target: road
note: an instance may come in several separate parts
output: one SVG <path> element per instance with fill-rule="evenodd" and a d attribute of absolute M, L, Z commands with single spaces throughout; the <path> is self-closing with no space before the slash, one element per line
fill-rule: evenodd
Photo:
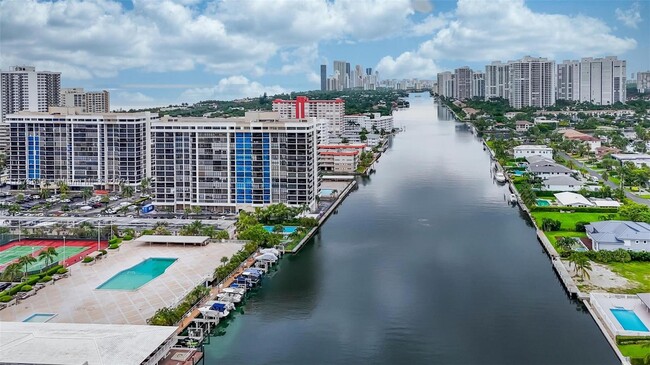
<path fill-rule="evenodd" d="M 563 152 L 557 151 L 557 154 L 564 159 L 573 161 L 576 166 L 582 168 L 586 170 L 593 176 L 597 177 L 606 184 L 612 188 L 615 189 L 619 188 L 619 186 L 609 180 L 605 181 L 600 173 L 586 166 L 583 162 L 579 161 Z M 635 202 L 649 206 L 650 206 L 650 200 L 641 198 L 638 196 L 627 191 L 625 191 L 626 197 Z"/>

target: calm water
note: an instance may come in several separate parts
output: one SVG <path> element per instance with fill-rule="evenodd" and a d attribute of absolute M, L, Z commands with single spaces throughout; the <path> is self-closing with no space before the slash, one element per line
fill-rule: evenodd
<path fill-rule="evenodd" d="M 535 237 L 534 231 L 522 218 L 518 209 L 509 207 L 504 200 L 507 189 L 491 182 L 489 158 L 473 135 L 457 128 L 447 113 L 427 97 L 411 98 L 411 109 L 396 113 L 396 125 L 404 125 L 407 130 L 394 138 L 389 152 L 383 156 L 377 166 L 378 172 L 360 184 L 322 228 L 319 235 L 298 255 L 284 259 L 278 271 L 246 305 L 245 312 L 230 323 L 224 336 L 214 337 L 206 349 L 206 364 L 617 364 L 616 357 L 590 316 L 579 304 L 568 299 Z"/>

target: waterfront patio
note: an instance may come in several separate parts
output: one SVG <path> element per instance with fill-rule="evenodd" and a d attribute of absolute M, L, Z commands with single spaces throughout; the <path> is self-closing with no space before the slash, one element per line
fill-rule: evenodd
<path fill-rule="evenodd" d="M 49 321 L 55 323 L 143 324 L 161 307 L 176 305 L 190 291 L 197 285 L 212 277 L 214 268 L 220 265 L 220 259 L 225 256 L 230 257 L 242 247 L 241 243 L 211 243 L 205 246 L 156 245 L 151 246 L 147 243 L 125 242 L 118 251 L 110 250 L 106 257 L 92 265 L 76 264 L 69 267 L 70 276 L 55 282 L 38 291 L 36 295 L 22 301 L 16 305 L 0 310 L 0 321 L 22 321 L 36 313 L 51 313 L 57 315 Z M 177 258 L 175 262 L 162 274 L 136 290 L 101 290 L 95 289 L 118 273 L 135 265 L 150 257 Z"/>
<path fill-rule="evenodd" d="M 646 331 L 632 331 L 624 329 L 622 325 L 611 310 L 616 309 L 632 311 L 647 328 L 650 329 L 650 309 L 646 303 L 650 303 L 650 294 L 628 295 L 622 294 L 600 293 L 590 293 L 590 302 L 596 311 L 598 315 L 606 325 L 609 332 L 614 336 L 646 336 L 650 337 L 650 332 Z"/>

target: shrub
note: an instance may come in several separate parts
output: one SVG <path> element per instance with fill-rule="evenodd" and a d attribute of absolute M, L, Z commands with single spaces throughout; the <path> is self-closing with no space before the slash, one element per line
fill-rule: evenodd
<path fill-rule="evenodd" d="M 134 238 L 131 235 L 127 234 L 123 236 L 123 240 L 128 241 L 132 240 Z"/>
<path fill-rule="evenodd" d="M 47 275 L 45 276 L 38 281 L 42 283 L 48 282 L 52 280 L 52 277 Z"/>
<path fill-rule="evenodd" d="M 119 244 L 115 243 L 111 244 L 110 244 L 108 248 L 114 250 L 112 249 L 116 249 L 119 248 Z"/>
<path fill-rule="evenodd" d="M 589 224 L 589 222 L 579 221 L 580 222 L 576 222 L 575 227 L 575 231 L 578 232 L 585 232 L 586 230 L 585 226 Z"/>
<path fill-rule="evenodd" d="M 107 251 L 103 249 L 99 251 L 101 254 L 102 255 L 106 255 L 107 253 Z"/>
<path fill-rule="evenodd" d="M 559 220 L 555 220 L 547 218 L 543 218 L 542 223 L 542 230 L 547 231 L 559 231 L 561 227 L 561 223 Z"/>
<path fill-rule="evenodd" d="M 32 290 L 34 288 L 30 285 L 24 284 L 26 285 L 23 285 L 20 289 L 21 292 L 28 292 Z"/>
<path fill-rule="evenodd" d="M 54 274 L 58 273 L 59 270 L 63 269 L 65 270 L 62 265 L 57 265 L 49 269 L 45 272 L 45 275 L 49 275 L 50 276 Z M 67 273 L 67 270 L 66 271 Z"/>
<path fill-rule="evenodd" d="M 551 212 L 568 211 L 588 213 L 606 213 L 613 214 L 617 213 L 618 209 L 616 208 L 610 208 L 588 207 L 570 207 L 548 206 L 542 207 L 538 206 L 534 206 L 531 210 L 541 212 Z"/>
<path fill-rule="evenodd" d="M 61 268 L 59 269 L 58 269 L 56 273 L 60 275 L 67 273 L 69 271 L 65 268 Z"/>
<path fill-rule="evenodd" d="M 32 277 L 28 280 L 24 282 L 26 283 L 23 284 L 29 285 L 33 285 L 38 282 L 39 279 L 40 281 L 41 276 L 34 276 L 36 277 Z"/>
<path fill-rule="evenodd" d="M 85 263 L 89 263 L 95 260 L 92 257 L 88 256 L 87 256 L 85 257 L 84 258 L 82 262 Z"/>
<path fill-rule="evenodd" d="M 113 238 L 108 241 L 109 245 L 117 244 L 119 243 L 119 239 L 116 237 Z"/>
<path fill-rule="evenodd" d="M 617 249 L 619 250 L 609 251 L 604 250 L 598 251 L 589 251 L 586 253 L 587 257 L 593 260 L 601 263 L 620 262 L 624 263 L 632 260 L 632 251 L 628 251 L 623 249 Z"/>
<path fill-rule="evenodd" d="M 4 295 L 0 297 L 0 302 L 5 303 L 6 303 L 12 300 L 13 298 L 13 296 L 9 295 Z"/>

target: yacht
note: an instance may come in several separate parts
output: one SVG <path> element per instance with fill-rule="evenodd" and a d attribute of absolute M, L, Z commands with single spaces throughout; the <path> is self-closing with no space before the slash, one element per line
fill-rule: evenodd
<path fill-rule="evenodd" d="M 206 305 L 198 309 L 203 316 L 207 318 L 224 318 L 228 316 L 230 312 L 227 308 L 229 306 L 221 302 L 217 302 L 209 301 Z M 232 305 L 234 309 L 234 306 L 232 303 L 227 303 Z M 214 304 L 208 304 L 212 302 Z"/>
<path fill-rule="evenodd" d="M 514 205 L 515 204 L 516 204 L 518 200 L 516 195 L 514 194 L 510 194 L 510 203 Z"/>
<path fill-rule="evenodd" d="M 217 295 L 217 299 L 220 301 L 230 303 L 236 304 L 241 302 L 242 298 L 243 297 L 239 294 L 233 293 L 225 293 L 225 292 Z"/>
<path fill-rule="evenodd" d="M 502 183 L 506 182 L 506 178 L 503 172 L 499 171 L 495 173 L 495 180 L 500 183 Z"/>

